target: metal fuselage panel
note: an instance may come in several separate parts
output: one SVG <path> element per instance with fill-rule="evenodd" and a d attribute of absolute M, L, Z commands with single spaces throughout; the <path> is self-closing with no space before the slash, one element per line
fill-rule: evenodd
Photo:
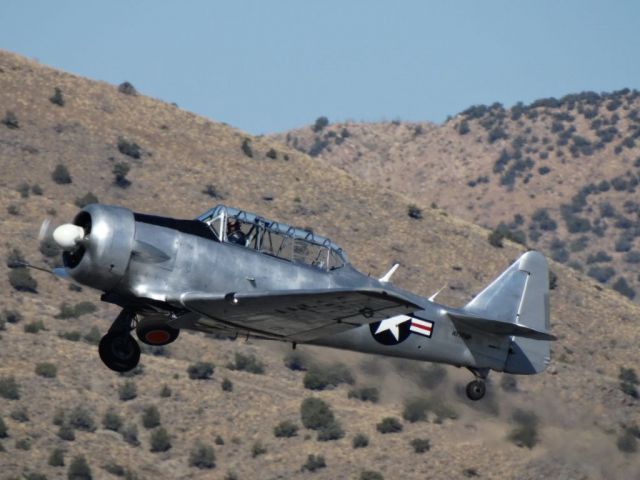
<path fill-rule="evenodd" d="M 502 371 L 508 346 L 479 332 L 459 332 L 447 315 L 447 308 L 364 275 L 348 264 L 336 270 L 328 271 L 278 258 L 232 243 L 223 243 L 160 226 L 136 222 L 134 246 L 128 269 L 114 292 L 122 296 L 135 296 L 161 301 L 177 297 L 183 292 L 240 293 L 254 293 L 289 290 L 380 287 L 390 291 L 401 292 L 423 307 L 413 316 L 433 323 L 431 338 L 412 333 L 396 345 L 381 344 L 369 324 L 309 342 L 313 344 L 356 351 L 452 364 L 458 366 L 487 367 Z M 195 315 L 189 315 L 188 321 L 176 326 L 198 330 L 211 331 L 197 323 Z"/>

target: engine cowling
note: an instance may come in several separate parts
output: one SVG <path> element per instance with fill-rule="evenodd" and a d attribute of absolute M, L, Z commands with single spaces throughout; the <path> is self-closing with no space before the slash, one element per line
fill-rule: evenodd
<path fill-rule="evenodd" d="M 108 291 L 114 288 L 122 278 L 127 270 L 133 249 L 135 230 L 135 223 L 133 213 L 126 208 L 114 206 L 92 204 L 83 208 L 74 218 L 73 225 L 83 228 L 84 236 L 74 249 L 63 252 L 63 262 L 70 276 L 80 283 L 104 291 Z"/>

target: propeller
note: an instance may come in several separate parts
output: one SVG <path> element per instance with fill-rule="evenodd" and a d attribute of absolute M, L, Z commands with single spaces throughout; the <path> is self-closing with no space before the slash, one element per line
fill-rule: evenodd
<path fill-rule="evenodd" d="M 53 243 L 66 252 L 72 251 L 78 246 L 85 235 L 83 228 L 72 224 L 56 224 L 52 217 L 48 217 L 43 220 L 39 229 L 37 238 L 40 243 L 49 242 Z M 69 271 L 63 266 L 57 266 L 53 268 L 49 268 L 42 266 L 34 265 L 28 262 L 22 262 L 24 267 L 35 269 L 49 273 L 59 278 L 70 280 Z"/>

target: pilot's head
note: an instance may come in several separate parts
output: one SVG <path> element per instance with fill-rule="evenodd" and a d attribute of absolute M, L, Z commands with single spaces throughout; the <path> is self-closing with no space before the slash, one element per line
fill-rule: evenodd
<path fill-rule="evenodd" d="M 227 223 L 227 231 L 230 232 L 234 232 L 239 230 L 240 228 L 240 224 L 238 220 L 235 220 L 229 219 Z"/>

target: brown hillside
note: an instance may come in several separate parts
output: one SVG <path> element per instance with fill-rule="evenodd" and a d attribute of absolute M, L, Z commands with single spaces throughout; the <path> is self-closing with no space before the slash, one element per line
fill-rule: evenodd
<path fill-rule="evenodd" d="M 371 124 L 333 124 L 321 129 L 314 127 L 278 134 L 275 138 L 343 169 L 357 177 L 404 194 L 421 204 L 435 204 L 454 215 L 492 229 L 500 225 L 530 246 L 538 249 L 632 298 L 640 288 L 638 266 L 640 259 L 640 203 L 637 186 L 640 179 L 640 94 L 636 91 L 623 90 L 609 94 L 584 93 L 556 99 L 543 99 L 526 106 L 520 104 L 507 110 L 498 105 L 472 107 L 442 125 L 393 123 Z"/>
<path fill-rule="evenodd" d="M 95 478 L 127 477 L 144 479 L 207 478 L 360 478 L 363 470 L 379 471 L 386 478 L 578 478 L 631 478 L 640 471 L 637 453 L 624 452 L 635 446 L 640 418 L 634 382 L 638 340 L 638 307 L 573 270 L 553 262 L 558 284 L 551 294 L 553 332 L 561 338 L 554 346 L 550 372 L 529 378 L 492 375 L 491 396 L 479 404 L 469 405 L 460 392 L 469 375 L 453 368 L 442 371 L 426 365 L 302 346 L 298 350 L 316 362 L 343 362 L 355 377 L 356 386 L 377 386 L 381 395 L 378 404 L 348 398 L 349 385 L 315 393 L 302 387 L 304 373 L 284 367 L 285 345 L 251 340 L 227 341 L 184 332 L 174 345 L 143 355 L 143 369 L 128 380 L 137 386 L 137 397 L 123 402 L 118 392 L 128 379 L 107 370 L 98 359 L 92 327 L 104 333 L 117 312 L 106 304 L 78 318 L 60 318 L 61 303 L 98 302 L 96 291 L 78 291 L 44 273 L 34 272 L 38 293 L 15 291 L 7 279 L 12 270 L 3 263 L 0 359 L 0 415 L 9 436 L 0 439 L 0 479 L 40 473 L 49 478 L 65 478 L 74 456 L 84 455 Z M 74 203 L 90 191 L 103 203 L 115 203 L 146 212 L 192 218 L 215 203 L 214 191 L 224 202 L 303 226 L 310 226 L 341 244 L 359 269 L 379 275 L 396 259 L 404 265 L 394 278 L 399 285 L 427 295 L 448 283 L 439 301 L 462 305 L 524 250 L 508 241 L 502 249 L 489 245 L 486 230 L 449 216 L 444 210 L 422 207 L 422 220 L 407 216 L 408 199 L 388 188 L 370 185 L 268 138 L 256 138 L 151 98 L 121 94 L 115 87 L 54 70 L 6 52 L 0 52 L 0 127 L 2 255 L 9 261 L 14 248 L 34 263 L 57 262 L 43 257 L 37 241 L 37 227 L 47 214 L 65 222 L 78 210 Z M 321 442 L 313 431 L 300 427 L 301 400 L 312 395 L 329 403 L 346 434 L 343 439 Z M 375 425 L 388 415 L 401 418 L 405 399 L 418 395 L 428 398 L 433 410 L 424 422 L 408 423 L 400 433 L 380 434 Z M 516 426 L 510 418 L 517 407 L 538 415 L 537 441 L 532 449 L 518 446 L 506 437 Z M 151 452 L 151 440 L 161 427 L 145 428 L 141 417 L 147 407 L 156 406 L 172 447 L 164 452 Z M 235 353 L 254 354 L 266 366 L 264 375 L 230 369 Z M 215 469 L 199 469 L 189 463 L 197 441 L 215 449 Z M 185 371 L 196 361 L 212 361 L 216 368 L 211 380 L 190 380 Z M 276 439 L 272 430 L 283 419 L 299 424 L 298 436 Z M 120 433 L 103 427 L 103 417 L 111 409 L 124 420 Z M 327 466 L 314 472 L 301 469 L 309 454 L 323 455 Z M 62 163 L 73 178 L 70 184 L 55 183 L 51 173 Z M 74 441 L 60 439 L 59 421 L 76 424 Z M 430 439 L 430 451 L 415 454 L 409 443 L 415 438 Z M 64 467 L 49 465 L 48 459 L 56 447 L 64 450 Z M 354 450 L 351 439 L 359 432 L 368 435 L 369 446 Z M 42 365 L 48 361 L 58 369 L 53 379 L 42 375 Z M 223 391 L 220 384 L 225 377 L 233 383 L 232 391 Z M 55 87 L 60 89 L 64 102 L 52 103 Z M 11 376 L 18 385 L 19 399 L 12 398 Z M 139 444 L 123 434 L 136 427 Z M 618 377 L 623 366 L 626 380 L 624 392 Z M 171 396 L 159 395 L 164 384 L 171 389 Z M 257 441 L 267 449 L 258 456 Z M 535 439 L 527 429 L 519 434 Z"/>

